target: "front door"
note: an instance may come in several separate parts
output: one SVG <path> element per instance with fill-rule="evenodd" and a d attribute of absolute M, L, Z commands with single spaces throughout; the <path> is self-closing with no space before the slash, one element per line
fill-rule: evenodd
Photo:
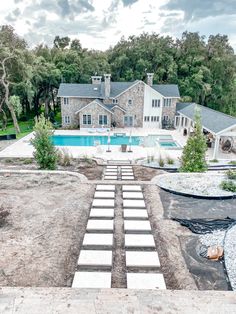
<path fill-rule="evenodd" d="M 127 127 L 133 127 L 133 116 L 124 116 L 124 126 Z"/>

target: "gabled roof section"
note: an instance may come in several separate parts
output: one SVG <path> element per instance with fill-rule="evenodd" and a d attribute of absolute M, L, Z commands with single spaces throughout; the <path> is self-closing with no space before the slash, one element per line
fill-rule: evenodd
<path fill-rule="evenodd" d="M 117 108 L 124 112 L 126 112 L 126 110 L 117 104 L 107 104 L 105 105 L 108 109 L 113 110 L 115 108 Z"/>
<path fill-rule="evenodd" d="M 195 103 L 177 103 L 176 108 L 177 113 L 183 114 L 185 116 L 193 120 L 194 120 L 195 109 L 196 105 L 201 109 L 202 124 L 204 128 L 205 128 L 215 134 L 217 134 L 221 133 L 225 130 L 235 127 L 236 127 L 236 118 L 225 114 L 221 112 L 212 109 L 204 106 L 198 105 Z"/>
<path fill-rule="evenodd" d="M 180 97 L 180 95 L 178 85 L 172 84 L 159 84 L 150 86 L 158 92 L 165 97 L 181 98 Z"/>
<path fill-rule="evenodd" d="M 88 107 L 92 104 L 95 103 L 97 104 L 104 109 L 112 114 L 114 113 L 105 105 L 98 99 L 96 99 L 86 105 L 84 106 L 76 112 L 76 114 Z"/>
<path fill-rule="evenodd" d="M 58 92 L 58 97 L 75 97 L 94 98 L 101 98 L 101 86 L 98 84 L 77 84 L 61 83 Z"/>

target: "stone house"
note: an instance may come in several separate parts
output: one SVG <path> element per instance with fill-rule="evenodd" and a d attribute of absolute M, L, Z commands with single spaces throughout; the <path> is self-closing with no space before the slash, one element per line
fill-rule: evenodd
<path fill-rule="evenodd" d="M 104 74 L 104 81 L 102 81 L 102 76 L 91 76 L 92 84 L 72 84 L 62 83 L 59 88 L 58 95 L 61 100 L 62 123 L 63 127 L 84 128 L 89 128 L 93 127 L 98 128 L 114 126 L 122 128 L 127 127 L 161 128 L 167 124 L 174 125 L 176 110 L 176 104 L 180 98 L 178 86 L 169 84 L 157 85 L 153 85 L 153 73 L 147 73 L 147 83 L 139 80 L 132 82 L 112 82 L 110 74 Z"/>

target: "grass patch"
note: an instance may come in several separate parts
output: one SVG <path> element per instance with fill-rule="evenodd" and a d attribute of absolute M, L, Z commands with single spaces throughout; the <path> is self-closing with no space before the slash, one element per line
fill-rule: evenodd
<path fill-rule="evenodd" d="M 34 121 L 34 119 L 31 119 L 27 121 L 18 121 L 21 132 L 20 134 L 17 134 L 17 139 L 19 139 L 25 136 L 33 131 Z M 16 133 L 15 130 L 13 123 L 8 123 L 7 129 L 3 131 L 1 129 L 0 131 L 0 135 L 5 135 L 14 134 Z"/>
<path fill-rule="evenodd" d="M 213 163 L 217 163 L 219 161 L 216 159 L 211 159 L 213 160 L 209 160 L 209 162 Z"/>
<path fill-rule="evenodd" d="M 236 165 L 236 161 L 231 161 L 227 164 L 232 165 Z"/>

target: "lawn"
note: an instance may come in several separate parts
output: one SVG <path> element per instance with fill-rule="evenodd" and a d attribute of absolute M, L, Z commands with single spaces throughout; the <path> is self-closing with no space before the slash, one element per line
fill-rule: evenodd
<path fill-rule="evenodd" d="M 30 118 L 29 120 L 25 121 L 18 121 L 21 132 L 21 133 L 17 135 L 17 139 L 19 139 L 25 136 L 31 132 L 33 131 L 34 123 L 34 118 Z M 16 134 L 14 133 L 16 133 L 12 122 L 9 122 L 7 126 L 7 129 L 3 131 L 0 128 L 0 135 Z M 59 123 L 61 122 L 61 116 L 59 111 L 55 117 L 56 122 Z"/>

